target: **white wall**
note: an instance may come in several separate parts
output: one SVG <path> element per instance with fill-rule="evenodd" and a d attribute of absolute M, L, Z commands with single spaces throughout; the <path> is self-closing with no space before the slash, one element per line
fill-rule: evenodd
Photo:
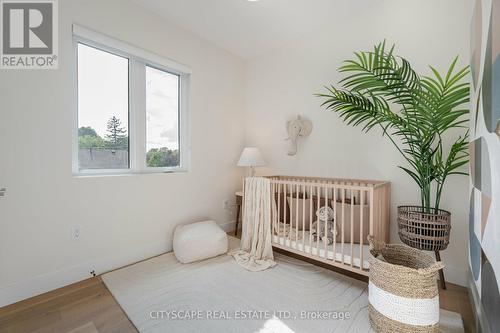
<path fill-rule="evenodd" d="M 0 71 L 0 185 L 8 188 L 7 196 L 0 200 L 0 306 L 89 277 L 89 271 L 94 269 L 98 273 L 163 252 L 171 248 L 171 235 L 175 224 L 211 218 L 222 224 L 235 218 L 221 206 L 224 199 L 234 200 L 234 191 L 239 188 L 242 173 L 235 165 L 244 141 L 242 129 L 244 92 L 243 85 L 244 65 L 241 60 L 186 31 L 181 30 L 128 1 L 59 0 L 60 66 L 58 70 Z M 71 167 L 72 116 L 75 111 L 76 89 L 73 72 L 71 24 L 75 22 L 192 67 L 191 94 L 191 123 L 192 163 L 189 173 L 73 178 Z M 81 239 L 77 241 L 71 239 L 70 228 L 77 224 L 82 226 Z"/>
<path fill-rule="evenodd" d="M 321 100 L 312 94 L 324 91 L 322 87 L 329 84 L 336 84 L 340 78 L 337 69 L 343 60 L 351 58 L 354 51 L 371 49 L 372 45 L 386 38 L 388 43 L 396 43 L 397 53 L 408 59 L 418 72 L 429 74 L 428 63 L 444 71 L 456 55 L 460 56 L 460 66 L 469 64 L 469 29 L 472 6 L 470 0 L 427 0 L 423 1 L 395 0 L 375 1 L 354 17 L 346 17 L 340 21 L 332 21 L 320 31 L 301 40 L 283 46 L 248 63 L 246 70 L 246 142 L 261 148 L 270 166 L 260 172 L 278 174 L 375 179 L 392 181 L 392 201 L 391 240 L 397 242 L 396 206 L 403 204 L 419 204 L 419 192 L 409 177 L 395 166 L 405 164 L 387 138 L 383 138 L 379 130 L 364 135 L 359 128 L 350 127 L 343 123 L 338 116 L 320 107 Z M 448 281 L 466 285 L 467 248 L 468 177 L 451 177 L 447 185 L 443 197 L 442 208 L 452 211 L 452 226 L 451 245 L 442 255 L 446 265 L 445 273 Z M 286 156 L 286 139 L 285 122 L 298 114 L 311 118 L 314 128 L 310 137 L 300 143 L 297 157 Z"/>

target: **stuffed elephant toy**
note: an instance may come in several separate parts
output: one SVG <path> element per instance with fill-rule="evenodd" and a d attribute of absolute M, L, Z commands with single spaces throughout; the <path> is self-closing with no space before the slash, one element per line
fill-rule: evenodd
<path fill-rule="evenodd" d="M 290 145 L 288 151 L 288 155 L 292 156 L 296 155 L 297 151 L 297 143 L 299 138 L 308 136 L 312 130 L 312 123 L 310 120 L 304 119 L 299 116 L 294 120 L 287 122 L 287 129 L 288 137 L 289 138 L 285 139 L 290 141 Z"/>

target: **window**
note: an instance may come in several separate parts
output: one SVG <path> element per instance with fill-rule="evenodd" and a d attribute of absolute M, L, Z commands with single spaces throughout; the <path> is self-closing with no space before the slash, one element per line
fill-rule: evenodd
<path fill-rule="evenodd" d="M 147 66 L 146 67 L 146 139 L 146 161 L 147 167 L 174 167 L 179 165 L 179 84 L 180 80 L 178 75 L 173 74 Z"/>
<path fill-rule="evenodd" d="M 129 108 L 128 59 L 82 44 L 78 44 L 78 157 L 79 169 L 129 169 L 129 145 L 128 134 Z"/>
<path fill-rule="evenodd" d="M 189 78 L 189 69 L 184 66 L 84 28 L 74 25 L 73 29 L 74 35 L 77 72 L 77 89 L 78 97 L 73 159 L 74 174 L 101 174 L 186 171 L 189 153 L 187 115 L 187 98 Z"/>

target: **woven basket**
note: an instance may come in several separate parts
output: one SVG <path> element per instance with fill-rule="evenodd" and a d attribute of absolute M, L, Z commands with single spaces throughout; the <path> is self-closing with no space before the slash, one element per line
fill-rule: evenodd
<path fill-rule="evenodd" d="M 403 245 L 388 244 L 376 242 L 370 237 L 370 251 L 372 255 L 369 260 L 370 266 L 369 289 L 369 312 L 370 322 L 375 331 L 381 333 L 409 333 L 438 332 L 439 326 L 439 298 L 436 274 L 443 266 L 442 262 L 437 262 L 429 255 L 419 250 Z"/>
<path fill-rule="evenodd" d="M 446 249 L 449 243 L 451 224 L 451 213 L 444 210 L 438 209 L 437 213 L 425 213 L 423 207 L 417 206 L 398 206 L 398 218 L 399 236 L 402 242 L 414 248 L 427 251 L 442 251 Z M 433 212 L 436 210 L 432 209 Z"/>

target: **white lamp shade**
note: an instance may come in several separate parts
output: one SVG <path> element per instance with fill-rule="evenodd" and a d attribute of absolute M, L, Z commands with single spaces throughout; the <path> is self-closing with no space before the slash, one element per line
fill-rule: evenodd
<path fill-rule="evenodd" d="M 266 165 L 266 163 L 262 157 L 262 156 L 259 149 L 255 147 L 245 147 L 241 155 L 237 165 L 240 166 L 253 167 L 258 166 L 262 166 Z"/>

